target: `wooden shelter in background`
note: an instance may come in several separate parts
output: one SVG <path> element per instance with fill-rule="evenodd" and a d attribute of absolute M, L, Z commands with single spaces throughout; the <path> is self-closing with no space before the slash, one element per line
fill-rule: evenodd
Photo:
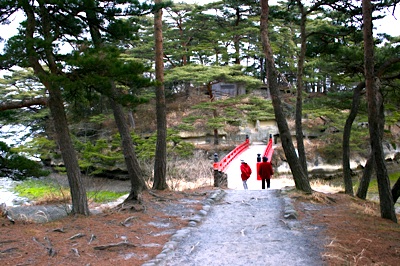
<path fill-rule="evenodd" d="M 216 99 L 220 99 L 224 97 L 235 97 L 241 95 L 246 94 L 246 90 L 245 85 L 241 84 L 231 83 L 218 82 L 220 83 L 213 84 L 212 87 L 212 92 L 215 98 Z"/>

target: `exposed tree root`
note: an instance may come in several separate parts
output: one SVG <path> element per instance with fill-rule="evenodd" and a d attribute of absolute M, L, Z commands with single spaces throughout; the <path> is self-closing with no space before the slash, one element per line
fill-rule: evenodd
<path fill-rule="evenodd" d="M 137 246 L 133 244 L 128 242 L 120 242 L 118 243 L 112 243 L 112 244 L 97 246 L 93 248 L 96 250 L 102 250 L 109 249 L 111 248 L 124 246 L 129 247 L 135 247 Z"/>

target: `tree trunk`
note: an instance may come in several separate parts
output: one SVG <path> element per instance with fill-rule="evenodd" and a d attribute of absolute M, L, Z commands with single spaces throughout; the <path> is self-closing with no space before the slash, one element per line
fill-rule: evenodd
<path fill-rule="evenodd" d="M 366 163 L 364 168 L 362 177 L 357 192 L 356 196 L 361 199 L 366 199 L 367 194 L 370 181 L 374 168 L 375 163 L 372 154 L 371 154 Z"/>
<path fill-rule="evenodd" d="M 214 139 L 213 137 L 214 141 L 213 144 L 215 145 L 219 145 L 219 132 L 217 128 L 214 128 L 213 133 Z M 218 116 L 217 110 L 214 110 L 213 113 L 213 117 L 215 118 L 219 117 Z"/>
<path fill-rule="evenodd" d="M 220 144 L 219 143 L 219 137 L 218 128 L 214 128 L 213 131 L 214 140 L 213 144 L 216 145 Z M 207 90 L 209 94 L 210 102 L 213 102 L 215 98 L 212 91 L 212 85 L 213 84 L 209 83 L 207 85 Z M 218 117 L 218 113 L 216 109 L 214 109 L 213 112 L 213 118 L 217 118 Z"/>
<path fill-rule="evenodd" d="M 345 193 L 352 196 L 354 195 L 353 186 L 351 177 L 350 160 L 350 141 L 351 131 L 352 125 L 355 119 L 359 109 L 361 94 L 362 89 L 365 87 L 365 82 L 360 82 L 354 89 L 353 93 L 352 106 L 344 127 L 342 146 L 342 162 L 343 174 L 345 189 Z"/>
<path fill-rule="evenodd" d="M 268 36 L 268 13 L 269 11 L 268 0 L 261 0 L 261 17 L 260 21 L 261 35 L 261 39 L 264 53 L 266 57 L 267 65 L 267 72 L 268 82 L 273 104 L 275 116 L 282 142 L 282 146 L 284 150 L 286 157 L 292 172 L 296 188 L 310 194 L 312 191 L 310 184 L 302 169 L 302 167 L 296 153 L 285 117 L 281 107 L 281 102 L 279 96 L 279 92 L 277 80 L 277 73 L 274 62 L 273 55 Z"/>
<path fill-rule="evenodd" d="M 141 197 L 142 191 L 147 189 L 136 155 L 128 124 L 126 119 L 124 113 L 123 107 L 111 96 L 110 101 L 114 116 L 115 121 L 119 131 L 121 138 L 121 144 L 128 173 L 131 184 L 131 188 L 129 196 L 125 200 L 125 202 L 132 201 L 136 201 L 141 202 Z M 111 81 L 113 93 L 116 94 L 115 84 Z"/>
<path fill-rule="evenodd" d="M 157 128 L 157 138 L 154 171 L 154 178 L 153 189 L 163 190 L 169 187 L 166 182 L 166 138 L 167 134 L 166 125 L 166 107 L 164 85 L 164 75 L 163 52 L 163 43 L 162 20 L 162 8 L 155 11 L 154 18 L 155 42 L 155 67 L 157 84 L 156 91 L 156 106 Z M 156 5 L 162 3 L 162 0 L 155 0 Z"/>
<path fill-rule="evenodd" d="M 399 177 L 394 185 L 392 189 L 393 202 L 396 203 L 398 199 L 400 196 L 400 177 Z"/>
<path fill-rule="evenodd" d="M 303 83 L 303 79 L 304 65 L 306 50 L 306 22 L 307 16 L 302 3 L 298 0 L 298 6 L 300 10 L 301 16 L 301 46 L 300 53 L 298 61 L 297 76 L 297 88 L 296 111 L 295 115 L 296 137 L 297 147 L 300 163 L 302 167 L 303 171 L 308 179 L 307 161 L 304 144 L 304 136 L 302 128 L 302 103 Z"/>
<path fill-rule="evenodd" d="M 117 88 L 114 81 L 110 79 L 111 95 L 108 95 L 116 124 L 121 137 L 121 146 L 124 156 L 125 163 L 127 168 L 129 178 L 131 182 L 131 188 L 130 193 L 124 202 L 133 201 L 141 202 L 141 195 L 142 191 L 147 189 L 137 157 L 130 132 L 129 123 L 125 116 L 124 110 L 122 106 L 118 101 L 120 93 Z M 93 0 L 85 2 L 86 6 L 86 13 L 93 43 L 96 48 L 101 48 L 103 45 L 103 40 L 99 28 L 97 16 L 95 12 L 96 8 L 96 4 Z"/>
<path fill-rule="evenodd" d="M 90 213 L 87 202 L 86 190 L 82 181 L 80 169 L 77 158 L 76 152 L 70 137 L 67 120 L 66 118 L 60 89 L 57 87 L 55 88 L 49 88 L 49 99 L 48 103 L 51 113 L 58 143 L 66 169 L 71 194 L 72 204 L 72 213 L 77 214 L 89 215 Z"/>
<path fill-rule="evenodd" d="M 35 74 L 46 88 L 49 94 L 48 106 L 49 106 L 56 134 L 57 141 L 64 163 L 67 173 L 68 180 L 70 188 L 72 203 L 72 213 L 76 214 L 89 215 L 90 213 L 87 202 L 86 191 L 82 181 L 81 174 L 75 150 L 69 133 L 68 124 L 63 103 L 62 94 L 59 85 L 50 81 L 52 75 L 57 75 L 62 72 L 58 67 L 54 59 L 51 46 L 44 47 L 47 63 L 51 73 L 46 72 L 41 65 L 34 46 L 35 43 L 34 38 L 36 23 L 34 11 L 28 2 L 22 2 L 23 9 L 27 18 L 26 35 L 26 49 L 30 66 L 33 68 Z M 40 9 L 42 20 L 43 36 L 50 44 L 52 40 L 50 32 L 50 22 L 48 16 L 47 10 L 41 2 Z"/>
<path fill-rule="evenodd" d="M 397 218 L 395 212 L 394 203 L 390 189 L 390 185 L 382 145 L 381 134 L 380 130 L 381 128 L 380 124 L 384 124 L 383 118 L 383 103 L 382 96 L 378 89 L 380 84 L 375 84 L 374 77 L 374 48 L 372 16 L 373 7 L 370 0 L 362 0 L 363 21 L 364 53 L 365 74 L 366 80 L 366 85 L 368 104 L 368 114 L 371 148 L 376 166 L 376 170 L 380 202 L 381 217 L 387 219 L 397 222 Z"/>

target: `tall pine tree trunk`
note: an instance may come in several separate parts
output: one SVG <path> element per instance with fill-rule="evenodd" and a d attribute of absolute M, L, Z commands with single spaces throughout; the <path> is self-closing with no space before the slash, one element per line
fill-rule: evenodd
<path fill-rule="evenodd" d="M 277 80 L 277 73 L 274 62 L 273 55 L 268 35 L 268 13 L 269 11 L 268 0 L 261 0 L 261 17 L 260 21 L 261 33 L 261 38 L 264 52 L 267 62 L 267 71 L 268 83 L 271 94 L 275 115 L 285 155 L 291 169 L 295 183 L 296 188 L 310 194 L 312 191 L 308 178 L 304 173 L 293 144 L 290 132 L 287 122 L 281 107 L 281 101 L 279 97 L 279 92 Z"/>
<path fill-rule="evenodd" d="M 390 184 L 386 167 L 382 144 L 381 133 L 380 131 L 382 127 L 380 125 L 385 123 L 382 121 L 383 113 L 383 100 L 379 90 L 379 84 L 376 84 L 374 78 L 374 48 L 372 16 L 373 7 L 370 0 L 362 0 L 363 21 L 364 51 L 364 62 L 366 85 L 368 104 L 368 114 L 371 148 L 375 162 L 380 202 L 381 217 L 387 219 L 397 222 L 397 218 L 395 212 L 394 204 L 390 188 Z"/>
<path fill-rule="evenodd" d="M 155 159 L 154 168 L 154 178 L 153 189 L 163 190 L 169 187 L 166 182 L 166 139 L 167 135 L 166 122 L 166 106 L 164 84 L 163 42 L 162 21 L 162 8 L 159 8 L 154 15 L 155 54 L 155 67 L 157 84 L 156 89 L 156 106 L 157 128 L 157 138 Z M 162 0 L 155 0 L 156 5 L 162 3 Z"/>
<path fill-rule="evenodd" d="M 54 88 L 49 88 L 49 99 L 48 104 L 51 114 L 56 134 L 58 145 L 60 149 L 67 173 L 68 180 L 70 188 L 72 203 L 72 213 L 77 214 L 89 215 L 90 213 L 87 202 L 86 190 L 82 180 L 81 173 L 77 158 L 76 152 L 70 136 L 62 98 L 60 89 L 56 87 Z"/>
<path fill-rule="evenodd" d="M 342 161 L 343 175 L 345 187 L 345 193 L 353 196 L 354 194 L 352 181 L 351 177 L 350 160 L 350 143 L 351 129 L 358 112 L 361 98 L 361 91 L 365 86 L 365 82 L 360 82 L 354 89 L 351 109 L 348 117 L 346 120 L 343 133 L 342 150 Z"/>
<path fill-rule="evenodd" d="M 141 195 L 143 190 L 147 189 L 137 157 L 130 132 L 129 123 L 125 116 L 123 106 L 119 103 L 118 99 L 121 94 L 118 90 L 114 81 L 110 79 L 111 95 L 108 95 L 116 124 L 121 137 L 121 146 L 124 156 L 125 163 L 127 168 L 129 178 L 131 183 L 131 187 L 129 195 L 125 200 L 125 202 L 132 201 L 136 201 L 141 202 L 142 198 Z M 96 48 L 100 49 L 104 44 L 99 28 L 97 16 L 95 12 L 96 8 L 96 2 L 92 0 L 85 0 L 86 9 L 86 13 L 88 20 L 88 24 L 93 43 Z"/>
<path fill-rule="evenodd" d="M 304 66 L 306 51 L 306 22 L 307 16 L 302 3 L 298 0 L 298 6 L 300 10 L 301 16 L 301 42 L 300 53 L 298 61 L 297 78 L 297 86 L 296 109 L 295 117 L 296 137 L 297 147 L 300 163 L 303 169 L 304 174 L 308 177 L 307 161 L 304 144 L 304 136 L 302 126 L 302 107 L 303 99 L 302 101 L 303 87 L 303 78 Z"/>
<path fill-rule="evenodd" d="M 356 196 L 361 199 L 366 199 L 367 194 L 370 181 L 374 168 L 375 163 L 374 160 L 372 153 L 369 158 L 368 158 L 364 168 L 362 177 L 360 181 L 359 187 L 358 187 Z"/>
<path fill-rule="evenodd" d="M 141 195 L 143 190 L 147 189 L 136 155 L 132 139 L 130 134 L 130 130 L 124 112 L 123 107 L 111 96 L 110 101 L 114 116 L 115 121 L 119 131 L 121 138 L 121 144 L 128 173 L 131 184 L 131 187 L 129 195 L 124 202 L 135 201 L 141 202 L 142 198 Z M 113 91 L 116 91 L 115 85 L 112 81 Z"/>
<path fill-rule="evenodd" d="M 86 189 L 83 184 L 77 157 L 69 132 L 68 124 L 66 116 L 60 87 L 52 81 L 52 76 L 55 76 L 62 72 L 58 67 L 53 57 L 52 48 L 52 39 L 50 31 L 50 22 L 48 18 L 48 12 L 43 3 L 40 3 L 40 12 L 42 25 L 43 35 L 48 44 L 44 49 L 47 57 L 39 59 L 34 46 L 35 43 L 34 38 L 36 23 L 34 10 L 28 1 L 22 1 L 22 7 L 27 18 L 26 35 L 25 34 L 26 42 L 25 41 L 29 64 L 33 69 L 35 74 L 46 88 L 49 94 L 49 99 L 48 104 L 53 121 L 58 145 L 62 156 L 67 173 L 68 180 L 70 188 L 72 203 L 72 213 L 86 215 L 90 214 L 87 201 Z M 51 73 L 46 72 L 40 63 L 40 60 L 46 60 Z"/>

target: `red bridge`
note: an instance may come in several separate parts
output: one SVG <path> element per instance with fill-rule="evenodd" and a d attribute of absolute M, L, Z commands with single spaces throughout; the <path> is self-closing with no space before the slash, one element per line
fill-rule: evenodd
<path fill-rule="evenodd" d="M 268 157 L 268 161 L 271 161 L 274 150 L 272 141 L 272 137 L 271 135 L 268 142 L 266 146 L 264 143 L 256 143 L 250 144 L 250 140 L 248 138 L 223 158 L 220 161 L 214 162 L 213 168 L 215 173 L 223 173 L 227 175 L 228 188 L 233 189 L 243 189 L 243 185 L 240 176 L 240 160 L 244 160 L 248 164 L 252 170 L 252 173 L 250 177 L 247 182 L 249 189 L 261 189 L 261 182 L 257 177 L 257 163 L 262 160 L 260 159 L 264 156 Z"/>

